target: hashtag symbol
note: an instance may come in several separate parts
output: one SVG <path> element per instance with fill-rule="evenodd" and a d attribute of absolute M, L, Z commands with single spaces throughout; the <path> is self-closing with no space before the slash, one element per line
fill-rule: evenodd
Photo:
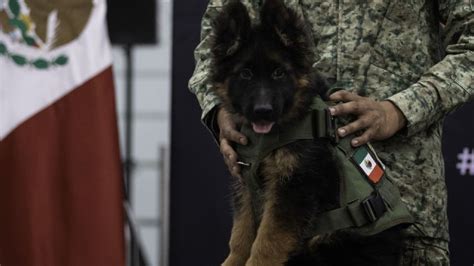
<path fill-rule="evenodd" d="M 474 149 L 472 149 L 470 153 L 468 148 L 464 148 L 462 153 L 458 154 L 458 157 L 459 161 L 456 166 L 459 170 L 461 175 L 466 175 L 469 171 L 469 175 L 474 175 Z"/>

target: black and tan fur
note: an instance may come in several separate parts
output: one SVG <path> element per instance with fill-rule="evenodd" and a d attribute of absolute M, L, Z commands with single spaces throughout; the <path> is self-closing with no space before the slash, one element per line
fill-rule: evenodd
<path fill-rule="evenodd" d="M 315 236 L 306 230 L 321 212 L 339 207 L 339 183 L 338 166 L 331 154 L 328 140 L 320 139 L 313 141 L 299 141 L 274 151 L 263 160 L 258 173 L 265 187 L 257 218 L 252 210 L 253 193 L 242 182 L 236 181 L 234 200 L 234 222 L 230 242 L 230 254 L 222 265 L 229 266 L 245 265 L 252 266 L 301 265 L 397 265 L 398 241 L 388 240 L 398 233 L 386 232 L 370 238 L 362 238 L 347 231 L 324 236 Z M 313 57 L 310 40 L 302 20 L 291 10 L 285 7 L 281 0 L 267 0 L 261 9 L 259 22 L 252 23 L 245 6 L 237 1 L 231 1 L 214 20 L 214 41 L 212 49 L 214 71 L 212 77 L 215 91 L 222 101 L 222 106 L 245 123 L 274 123 L 274 127 L 287 127 L 305 116 L 314 96 L 324 94 L 327 88 L 324 81 L 312 69 Z"/>

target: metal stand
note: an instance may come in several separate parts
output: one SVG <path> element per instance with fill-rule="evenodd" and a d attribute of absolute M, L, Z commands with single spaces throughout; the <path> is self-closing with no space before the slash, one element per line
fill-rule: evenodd
<path fill-rule="evenodd" d="M 160 155 L 159 167 L 160 171 L 159 188 L 160 186 L 160 205 L 158 206 L 159 220 L 159 225 L 161 232 L 158 244 L 160 248 L 159 253 L 159 266 L 168 266 L 168 254 L 169 232 L 169 176 L 168 174 L 169 170 L 167 166 L 169 158 L 167 149 L 164 147 L 160 147 L 159 151 Z"/>
<path fill-rule="evenodd" d="M 133 58 L 132 51 L 133 47 L 130 45 L 126 45 L 124 48 L 126 60 L 126 71 L 125 76 L 126 80 L 125 97 L 125 138 L 124 157 L 123 161 L 124 167 L 124 173 L 126 189 L 126 200 L 131 203 L 131 193 L 132 189 L 131 184 L 132 173 L 134 166 L 134 162 L 132 152 L 133 130 L 132 132 L 133 121 L 133 117 L 132 113 L 134 108 L 133 107 Z"/>
<path fill-rule="evenodd" d="M 143 251 L 143 247 L 139 239 L 137 230 L 130 207 L 131 205 L 133 176 L 133 172 L 135 165 L 132 152 L 133 142 L 133 64 L 133 46 L 129 44 L 124 47 L 126 62 L 126 71 L 125 75 L 126 79 L 125 115 L 125 138 L 124 157 L 123 161 L 124 167 L 124 173 L 125 193 L 124 206 L 129 232 L 128 258 L 127 265 L 132 266 L 145 266 L 149 264 L 147 261 Z"/>

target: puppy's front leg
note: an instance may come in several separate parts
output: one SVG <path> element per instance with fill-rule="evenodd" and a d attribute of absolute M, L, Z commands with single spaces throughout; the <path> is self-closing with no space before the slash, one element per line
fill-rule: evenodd
<path fill-rule="evenodd" d="M 284 265 L 288 259 L 290 253 L 297 248 L 298 241 L 295 234 L 280 224 L 276 223 L 275 215 L 272 210 L 265 211 L 265 213 L 258 231 L 256 239 L 252 247 L 251 256 L 249 260 L 247 261 L 246 266 L 273 266 Z"/>
<path fill-rule="evenodd" d="M 287 220 L 293 217 L 285 217 L 289 213 L 282 213 L 282 210 L 278 210 L 279 200 L 275 197 L 271 196 L 265 201 L 264 211 L 260 225 L 258 229 L 257 236 L 253 244 L 250 257 L 245 266 L 276 266 L 283 265 L 288 261 L 289 255 L 297 249 L 299 244 L 299 229 L 295 228 L 295 224 Z"/>
<path fill-rule="evenodd" d="M 222 265 L 223 266 L 243 266 L 249 257 L 252 244 L 255 238 L 256 231 L 253 217 L 250 193 L 246 187 L 239 187 L 237 190 L 234 200 L 234 211 L 233 226 L 229 244 L 230 248 L 230 253 Z"/>
<path fill-rule="evenodd" d="M 299 186 L 299 184 L 289 184 L 289 180 L 298 164 L 298 158 L 286 149 L 281 149 L 276 151 L 263 161 L 262 174 L 266 179 L 265 200 L 262 218 L 257 232 L 257 236 L 253 244 L 250 257 L 245 266 L 274 266 L 283 265 L 287 262 L 289 255 L 297 249 L 299 244 L 299 235 L 304 222 L 303 215 L 299 213 L 301 206 L 294 206 L 301 202 L 291 202 L 292 198 L 290 194 L 297 193 L 298 189 L 290 188 L 294 185 Z M 287 190 L 292 190 L 289 194 Z M 291 186 L 289 189 L 287 185 Z"/>
<path fill-rule="evenodd" d="M 289 254 L 296 249 L 298 242 L 297 232 L 298 228 L 295 228 L 291 221 L 293 217 L 288 217 L 288 203 L 283 203 L 287 200 L 282 198 L 281 192 L 285 182 L 293 174 L 299 159 L 288 150 L 283 148 L 273 152 L 271 155 L 267 156 L 262 163 L 262 169 L 261 173 L 265 180 L 265 202 L 263 208 L 263 213 L 261 222 L 257 232 L 257 236 L 252 246 L 251 254 L 246 266 L 272 266 L 283 265 L 288 259 Z M 281 206 L 285 206 L 285 210 L 280 209 Z"/>

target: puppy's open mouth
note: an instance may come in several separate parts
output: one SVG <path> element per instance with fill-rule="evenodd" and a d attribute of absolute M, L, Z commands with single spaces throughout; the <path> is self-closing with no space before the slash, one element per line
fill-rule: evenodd
<path fill-rule="evenodd" d="M 253 131 L 260 134 L 265 134 L 270 132 L 274 124 L 274 122 L 264 121 L 260 121 L 258 122 L 252 122 Z"/>

